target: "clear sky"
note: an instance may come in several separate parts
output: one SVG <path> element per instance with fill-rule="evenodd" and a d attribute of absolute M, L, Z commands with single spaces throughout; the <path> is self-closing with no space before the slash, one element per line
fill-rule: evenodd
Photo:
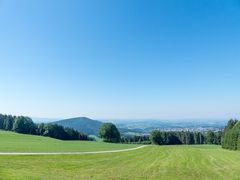
<path fill-rule="evenodd" d="M 163 1 L 155 0 L 75 0 L 0 0 L 0 112 L 5 114 L 25 115 L 37 117 L 62 118 L 77 116 L 85 116 L 104 119 L 139 118 L 230 118 L 240 117 L 240 1 L 212 0 L 201 0 L 197 1 L 189 0 L 169 0 Z"/>

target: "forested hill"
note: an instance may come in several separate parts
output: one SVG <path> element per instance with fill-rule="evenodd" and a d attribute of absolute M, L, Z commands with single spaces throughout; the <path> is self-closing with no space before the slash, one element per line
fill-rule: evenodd
<path fill-rule="evenodd" d="M 96 135 L 98 134 L 98 130 L 99 128 L 102 124 L 102 122 L 95 120 L 90 119 L 85 117 L 78 117 L 76 118 L 66 119 L 58 121 L 52 122 L 52 123 L 64 126 L 65 127 L 73 128 L 74 129 L 89 135 Z"/>

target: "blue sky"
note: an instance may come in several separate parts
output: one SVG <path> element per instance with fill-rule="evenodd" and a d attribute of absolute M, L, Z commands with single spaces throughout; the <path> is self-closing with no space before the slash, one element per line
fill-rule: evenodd
<path fill-rule="evenodd" d="M 240 1 L 224 1 L 218 0 L 186 1 L 173 0 L 159 1 L 121 0 L 117 1 L 107 0 L 78 0 L 74 1 L 60 0 L 21 0 L 0 0 L 0 109 L 1 113 L 53 118 L 65 118 L 75 116 L 87 116 L 93 118 L 110 119 L 135 118 L 166 118 L 170 119 L 183 118 L 231 118 L 240 117 Z"/>

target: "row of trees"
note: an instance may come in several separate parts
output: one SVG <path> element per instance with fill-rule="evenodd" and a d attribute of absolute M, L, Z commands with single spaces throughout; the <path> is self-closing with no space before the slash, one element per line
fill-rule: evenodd
<path fill-rule="evenodd" d="M 139 135 L 136 135 L 132 136 L 127 136 L 121 137 L 121 143 L 130 144 L 151 144 L 151 143 L 150 139 L 148 135 L 144 135 L 140 136 Z"/>
<path fill-rule="evenodd" d="M 99 135 L 105 142 L 122 143 L 128 143 L 149 144 L 151 143 L 161 145 L 187 144 L 221 144 L 221 140 L 222 132 L 217 132 L 209 131 L 206 133 L 197 132 L 181 131 L 169 131 L 169 132 L 157 130 L 152 131 L 150 135 L 121 137 L 119 132 L 117 128 L 114 124 L 110 123 L 103 123 L 99 130 Z M 18 116 L 4 115 L 0 114 L 0 129 L 12 131 L 19 133 L 46 136 L 59 139 L 66 140 L 91 140 L 88 136 L 75 130 L 71 128 L 65 128 L 62 126 L 55 124 L 34 124 L 30 117 Z M 240 149 L 240 123 L 236 120 L 230 120 L 227 125 L 224 129 L 223 133 L 222 144 L 223 148 L 232 149 Z"/>
<path fill-rule="evenodd" d="M 240 121 L 231 119 L 227 124 L 224 129 L 223 131 L 222 140 L 222 147 L 226 149 L 236 150 L 240 150 Z"/>
<path fill-rule="evenodd" d="M 140 136 L 129 136 L 121 137 L 119 132 L 117 128 L 114 124 L 110 123 L 103 123 L 99 130 L 99 135 L 105 142 L 122 143 L 143 144 L 149 144 L 151 143 L 160 145 L 164 145 L 185 144 L 221 144 L 221 132 L 214 132 L 209 130 L 208 132 L 204 133 L 200 132 L 180 131 L 171 131 L 167 132 L 165 131 L 155 130 L 151 132 L 150 136 L 146 135 Z"/>
<path fill-rule="evenodd" d="M 30 118 L 21 116 L 17 116 L 5 115 L 0 114 L 0 129 L 11 131 L 14 131 L 19 133 L 28 134 L 35 134 L 36 128 L 36 126 Z"/>
<path fill-rule="evenodd" d="M 65 128 L 62 126 L 54 124 L 45 124 L 43 123 L 39 124 L 35 124 L 30 117 L 18 116 L 4 115 L 0 114 L 0 129 L 17 132 L 17 133 L 30 134 L 37 135 L 46 136 L 58 139 L 67 140 L 90 140 L 87 135 L 86 135 L 75 130 L 71 128 Z"/>
<path fill-rule="evenodd" d="M 221 144 L 221 132 L 214 132 L 209 130 L 209 131 L 205 133 L 199 132 L 181 131 L 182 132 L 176 131 L 163 132 L 159 130 L 153 130 L 150 135 L 150 139 L 153 144 L 164 145 L 168 145 L 187 144 Z"/>
<path fill-rule="evenodd" d="M 58 139 L 67 140 L 91 140 L 86 134 L 78 132 L 78 131 L 71 128 L 64 128 L 63 126 L 55 124 L 48 124 L 40 123 L 42 124 L 37 124 L 36 133 L 37 135 L 46 136 Z"/>

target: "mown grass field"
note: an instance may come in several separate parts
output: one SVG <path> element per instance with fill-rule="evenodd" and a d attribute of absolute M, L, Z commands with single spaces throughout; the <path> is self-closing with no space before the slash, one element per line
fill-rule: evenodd
<path fill-rule="evenodd" d="M 140 145 L 122 144 L 115 144 L 98 142 L 84 141 L 64 141 L 46 137 L 36 136 L 21 134 L 5 131 L 0 131 L 0 152 L 76 152 L 97 151 L 114 150 L 132 148 L 137 147 Z"/>
<path fill-rule="evenodd" d="M 125 152 L 101 154 L 75 155 L 0 155 L 0 179 L 85 179 L 227 179 L 240 179 L 240 152 L 224 150 L 219 146 L 204 145 L 194 146 L 148 146 L 144 148 L 133 151 Z M 97 150 L 98 144 L 93 142 L 89 148 Z M 1 146 L 0 151 L 6 141 L 3 144 L 0 137 Z M 102 142 L 102 146 L 106 146 L 106 144 Z"/>

